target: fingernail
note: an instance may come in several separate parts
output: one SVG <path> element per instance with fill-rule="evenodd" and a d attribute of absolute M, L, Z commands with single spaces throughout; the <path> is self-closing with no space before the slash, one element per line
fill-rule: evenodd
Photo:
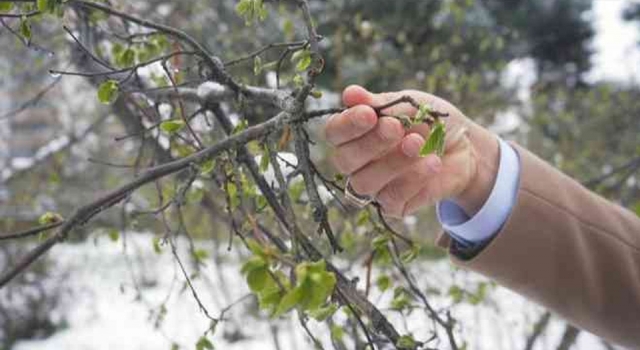
<path fill-rule="evenodd" d="M 441 171 L 442 167 L 442 162 L 440 158 L 434 155 L 429 155 L 426 160 L 426 164 L 429 169 L 435 173 L 439 173 Z"/>

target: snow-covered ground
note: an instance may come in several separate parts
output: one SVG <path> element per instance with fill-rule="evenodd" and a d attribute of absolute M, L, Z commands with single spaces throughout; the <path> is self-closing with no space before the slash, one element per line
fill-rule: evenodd
<path fill-rule="evenodd" d="M 188 289 L 184 289 L 184 279 L 167 246 L 158 255 L 152 245 L 153 235 L 148 234 L 127 234 L 128 255 L 123 253 L 122 241 L 114 243 L 104 234 L 78 244 L 66 243 L 56 247 L 50 255 L 55 264 L 54 271 L 71 271 L 68 285 L 73 292 L 65 303 L 68 327 L 43 340 L 21 341 L 14 350 L 109 350 L 113 349 L 132 350 L 171 349 L 172 344 L 177 344 L 182 349 L 193 349 L 197 341 L 210 324 Z M 249 293 L 238 264 L 228 257 L 225 263 L 218 265 L 209 260 L 201 272 L 201 277 L 193 281 L 200 299 L 213 317 L 217 317 L 223 308 L 237 300 L 243 299 L 227 312 L 215 335 L 211 339 L 217 349 L 276 349 L 271 326 L 275 327 L 280 349 L 312 349 L 296 319 L 268 321 L 266 317 L 249 315 L 252 298 L 241 299 Z M 541 313 L 541 309 L 505 289 L 497 287 L 486 301 L 476 306 L 464 304 L 453 307 L 453 314 L 464 327 L 458 337 L 469 342 L 469 349 L 507 350 L 524 348 L 524 343 L 533 323 Z M 422 288 L 436 287 L 446 291 L 452 283 L 472 291 L 483 278 L 453 269 L 446 260 L 424 264 L 419 273 L 418 282 Z M 404 322 L 394 312 L 384 311 L 401 332 L 411 332 L 419 339 L 427 339 L 430 323 L 421 312 L 416 312 Z M 557 345 L 564 329 L 561 321 L 554 319 L 550 325 L 548 334 L 540 339 L 535 349 L 546 349 Z M 596 338 L 583 332 L 579 338 L 575 349 L 604 349 Z M 327 339 L 327 330 L 311 320 L 310 328 L 321 339 Z M 370 297 L 384 310 L 391 295 L 387 293 Z M 431 302 L 438 307 L 452 304 L 449 297 L 431 296 Z M 193 268 L 186 257 L 186 241 L 180 240 L 182 260 L 191 274 Z M 163 302 L 167 311 L 161 323 L 155 322 Z M 210 242 L 201 246 L 207 250 L 214 251 Z M 222 246 L 219 253 L 221 257 L 229 256 Z M 441 343 L 439 348 L 446 349 L 446 343 Z M 242 339 L 236 342 L 231 341 L 233 337 Z M 136 276 L 134 285 L 132 274 Z"/>

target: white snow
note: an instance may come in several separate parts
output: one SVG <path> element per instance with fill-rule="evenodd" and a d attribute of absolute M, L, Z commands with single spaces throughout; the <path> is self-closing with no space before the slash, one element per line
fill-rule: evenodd
<path fill-rule="evenodd" d="M 80 244 L 65 243 L 55 247 L 50 256 L 58 273 L 71 272 L 67 284 L 72 291 L 71 298 L 64 303 L 69 325 L 46 340 L 21 341 L 14 350 L 46 350 L 51 349 L 80 350 L 120 349 L 124 350 L 169 349 L 174 342 L 183 349 L 193 349 L 197 340 L 208 327 L 209 321 L 199 310 L 195 300 L 188 289 L 184 288 L 184 279 L 172 257 L 168 246 L 164 246 L 161 254 L 155 253 L 152 247 L 153 234 L 130 234 L 126 237 L 128 255 L 123 253 L 121 237 L 119 242 L 113 243 L 104 235 L 96 236 Z M 506 350 L 522 348 L 531 325 L 543 310 L 506 289 L 497 287 L 485 302 L 477 306 L 462 304 L 452 308 L 453 314 L 463 326 L 459 338 L 469 341 L 469 349 Z M 256 317 L 248 314 L 251 297 L 234 306 L 225 316 L 225 320 L 211 339 L 217 349 L 275 349 L 270 330 L 270 323 L 279 329 L 278 338 L 282 349 L 311 349 L 296 319 L 269 321 L 264 315 Z M 225 306 L 247 295 L 248 289 L 241 275 L 236 253 L 228 254 L 223 245 L 217 252 L 210 241 L 197 244 L 226 262 L 219 265 L 208 259 L 200 277 L 192 280 L 202 302 L 213 317 L 217 317 Z M 454 269 L 445 260 L 421 265 L 417 280 L 421 288 L 436 287 L 445 291 L 453 282 L 472 291 L 479 282 L 484 281 L 481 277 Z M 427 339 L 431 324 L 422 312 L 415 312 L 405 321 L 386 308 L 392 293 L 388 291 L 382 295 L 374 293 L 370 297 L 402 332 L 411 332 L 419 339 Z M 558 343 L 564 326 L 555 318 L 549 326 L 549 334 L 540 339 L 536 349 L 541 350 Z M 584 333 L 578 339 L 578 349 L 602 349 L 596 338 Z M 189 273 L 194 271 L 186 250 L 186 240 L 178 239 L 180 256 Z M 437 309 L 451 304 L 451 299 L 445 296 L 430 296 L 430 300 Z M 327 341 L 327 329 L 310 320 L 310 328 L 321 339 Z M 231 343 L 222 335 L 240 331 L 247 339 Z M 167 312 L 159 327 L 154 327 L 158 311 L 165 300 Z M 447 342 L 442 342 L 437 348 L 447 349 Z M 136 284 L 139 288 L 141 298 L 137 299 Z"/>

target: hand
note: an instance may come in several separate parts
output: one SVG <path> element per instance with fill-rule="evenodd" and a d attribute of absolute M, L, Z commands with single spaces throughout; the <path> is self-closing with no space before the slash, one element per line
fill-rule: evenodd
<path fill-rule="evenodd" d="M 328 142 L 335 147 L 332 162 L 339 172 L 349 176 L 352 189 L 360 195 L 373 195 L 381 205 L 386 216 L 402 217 L 413 213 L 419 209 L 443 199 L 450 198 L 457 202 L 469 215 L 475 214 L 483 204 L 492 189 L 499 161 L 499 152 L 497 140 L 491 133 L 469 120 L 455 107 L 446 101 L 430 94 L 413 90 L 375 94 L 359 86 L 350 86 L 343 91 L 343 103 L 349 108 L 340 114 L 332 115 L 325 127 L 325 135 Z M 378 117 L 373 108 L 395 100 L 406 94 L 420 103 L 429 103 L 436 111 L 449 113 L 449 117 L 443 118 L 447 131 L 444 155 L 441 159 L 433 154 L 423 157 L 418 154 L 429 133 L 429 126 L 423 123 L 405 131 L 400 121 L 392 117 Z M 385 115 L 413 115 L 417 112 L 409 103 L 402 103 L 384 110 Z"/>

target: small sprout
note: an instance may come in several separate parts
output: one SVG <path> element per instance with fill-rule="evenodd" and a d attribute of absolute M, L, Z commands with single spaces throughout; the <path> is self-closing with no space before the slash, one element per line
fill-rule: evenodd
<path fill-rule="evenodd" d="M 26 16 L 22 16 L 20 24 L 20 33 L 28 43 L 29 42 L 31 41 L 32 35 L 31 25 L 29 20 Z"/>
<path fill-rule="evenodd" d="M 415 341 L 411 335 L 403 335 L 398 339 L 396 343 L 396 347 L 400 349 L 415 349 L 417 345 L 416 341 Z"/>
<path fill-rule="evenodd" d="M 118 230 L 116 229 L 112 229 L 108 231 L 108 236 L 112 242 L 116 242 L 119 240 L 120 234 Z"/>
<path fill-rule="evenodd" d="M 306 49 L 304 50 L 298 51 L 292 55 L 292 56 L 291 60 L 296 63 L 296 70 L 300 72 L 302 72 L 308 69 L 312 62 L 312 56 L 310 51 Z"/>
<path fill-rule="evenodd" d="M 56 223 L 60 222 L 64 220 L 62 216 L 60 214 L 51 212 L 47 212 L 41 216 L 38 221 L 40 225 L 47 225 Z"/>
<path fill-rule="evenodd" d="M 160 125 L 160 129 L 165 132 L 169 134 L 173 134 L 178 132 L 184 128 L 185 124 L 183 120 L 179 119 L 172 119 L 162 122 Z"/>
<path fill-rule="evenodd" d="M 110 104 L 114 102 L 117 98 L 119 93 L 119 85 L 117 81 L 113 80 L 107 80 L 100 85 L 98 89 L 98 98 L 101 103 L 106 104 Z"/>
<path fill-rule="evenodd" d="M 196 350 L 214 350 L 214 347 L 210 340 L 205 336 L 201 336 L 203 337 L 200 337 L 196 344 Z"/>
<path fill-rule="evenodd" d="M 216 165 L 216 163 L 215 159 L 212 159 L 205 162 L 201 165 L 201 174 L 204 175 L 208 175 L 212 173 L 215 169 Z"/>
<path fill-rule="evenodd" d="M 377 278 L 376 283 L 377 286 L 380 291 L 383 292 L 387 290 L 391 287 L 391 278 L 387 275 L 382 275 Z"/>
<path fill-rule="evenodd" d="M 445 143 L 446 129 L 445 125 L 442 121 L 438 121 L 433 125 L 429 136 L 424 145 L 420 151 L 420 156 L 424 157 L 432 153 L 434 153 L 440 157 L 444 156 L 445 150 Z"/>
<path fill-rule="evenodd" d="M 254 75 L 258 75 L 262 72 L 263 68 L 262 59 L 259 57 L 261 56 L 255 56 L 254 59 L 254 68 L 253 66 Z"/>

